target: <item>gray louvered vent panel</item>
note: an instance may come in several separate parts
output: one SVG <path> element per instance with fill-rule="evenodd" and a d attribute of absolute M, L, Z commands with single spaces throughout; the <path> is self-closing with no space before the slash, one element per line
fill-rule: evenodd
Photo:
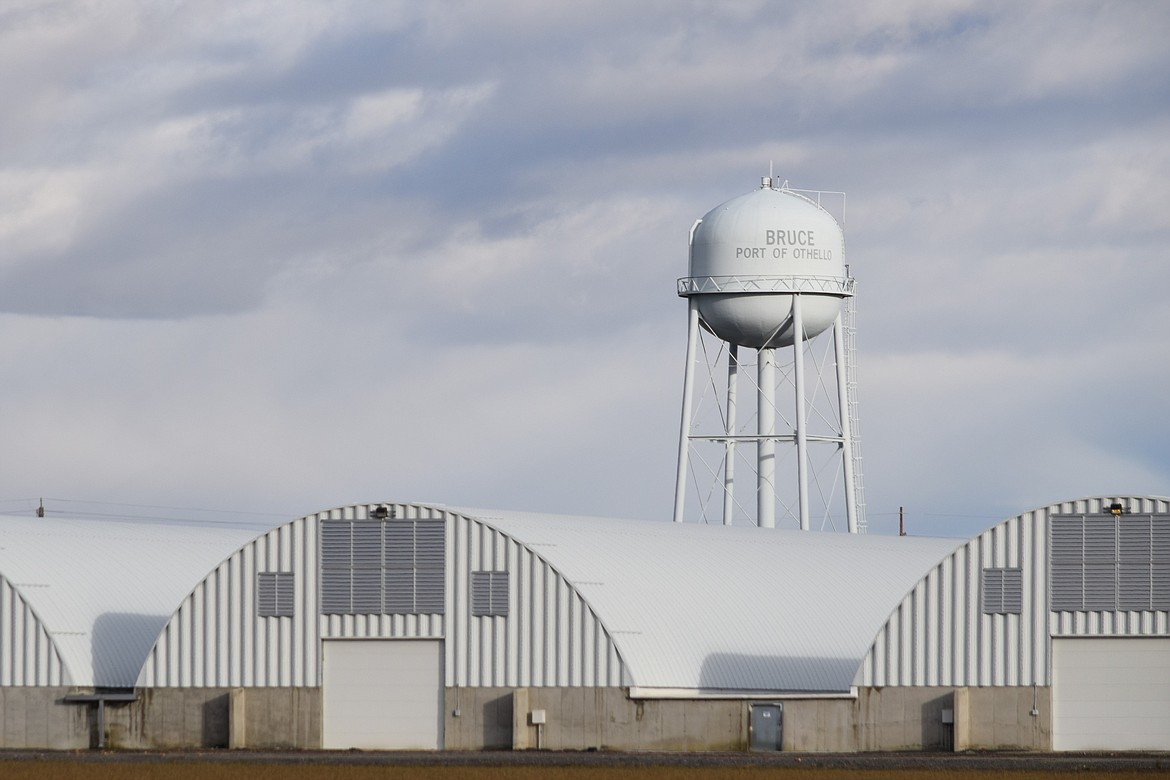
<path fill-rule="evenodd" d="M 294 613 L 295 597 L 294 576 L 293 572 L 259 572 L 257 576 L 256 584 L 257 604 L 257 616 L 262 617 L 292 617 Z"/>
<path fill-rule="evenodd" d="M 1022 570 L 1018 568 L 1003 569 L 1003 613 L 1018 614 L 1022 613 L 1023 583 Z"/>
<path fill-rule="evenodd" d="M 1150 557 L 1155 566 L 1170 566 L 1170 516 L 1162 515 L 1155 515 L 1150 517 Z"/>
<path fill-rule="evenodd" d="M 1151 518 L 1146 515 L 1136 517 L 1124 517 L 1119 521 L 1118 534 L 1118 558 L 1123 563 L 1136 563 L 1149 564 L 1151 556 Z"/>
<path fill-rule="evenodd" d="M 414 521 L 396 521 L 386 523 L 385 534 L 385 557 L 387 569 L 395 571 L 409 571 L 413 569 L 415 564 L 414 555 Z"/>
<path fill-rule="evenodd" d="M 355 568 L 353 572 L 352 597 L 352 605 L 351 610 L 353 614 L 380 614 L 382 610 L 382 573 L 380 568 Z"/>
<path fill-rule="evenodd" d="M 1018 568 L 987 568 L 982 571 L 983 583 L 982 591 L 983 607 L 982 611 L 987 614 L 1005 613 L 1010 614 L 1019 614 L 1022 610 L 1022 570 Z"/>
<path fill-rule="evenodd" d="M 445 522 L 441 520 L 417 520 L 415 524 L 415 608 L 420 614 L 442 614 L 445 608 Z"/>
<path fill-rule="evenodd" d="M 1081 516 L 1053 516 L 1050 522 L 1050 609 L 1061 611 L 1079 610 L 1083 608 L 1084 598 L 1083 552 L 1084 548 L 1084 522 Z"/>
<path fill-rule="evenodd" d="M 1151 568 L 1151 608 L 1161 610 L 1170 609 L 1170 565 L 1155 564 Z"/>
<path fill-rule="evenodd" d="M 1117 608 L 1117 595 L 1116 566 L 1112 564 L 1092 564 L 1086 563 L 1084 567 L 1084 602 L 1083 609 L 1090 610 L 1113 610 Z"/>
<path fill-rule="evenodd" d="M 1152 518 L 1151 528 L 1152 548 L 1152 559 L 1155 564 L 1170 564 L 1170 516 L 1158 515 Z"/>
<path fill-rule="evenodd" d="M 420 614 L 443 614 L 445 610 L 445 586 L 441 577 L 432 573 L 430 576 L 424 577 L 420 576 L 416 584 L 415 611 Z"/>
<path fill-rule="evenodd" d="M 494 615 L 507 616 L 509 611 L 508 606 L 509 596 L 508 592 L 509 582 L 507 572 L 497 572 L 493 578 L 491 598 L 491 610 Z"/>
<path fill-rule="evenodd" d="M 985 568 L 982 572 L 982 612 L 986 614 L 1002 612 L 1002 570 Z"/>
<path fill-rule="evenodd" d="M 358 568 L 380 569 L 382 565 L 382 543 L 381 522 L 361 521 L 352 523 L 353 539 L 353 567 Z"/>
<path fill-rule="evenodd" d="M 323 569 L 321 573 L 321 611 L 326 614 L 347 614 L 351 612 L 351 577 L 349 571 Z"/>
<path fill-rule="evenodd" d="M 293 617 L 295 607 L 295 582 L 293 572 L 279 572 L 277 576 L 277 608 L 278 616 L 285 617 Z"/>
<path fill-rule="evenodd" d="M 471 573 L 471 603 L 472 617 L 487 616 L 491 614 L 491 572 L 483 571 L 477 571 Z"/>
<path fill-rule="evenodd" d="M 1125 610 L 1147 610 L 1151 608 L 1151 568 L 1148 564 L 1129 564 L 1123 563 L 1119 565 L 1118 576 L 1118 608 Z"/>
<path fill-rule="evenodd" d="M 258 617 L 279 617 L 277 604 L 278 600 L 277 593 L 277 575 L 273 573 L 258 573 L 256 585 L 257 611 Z"/>
<path fill-rule="evenodd" d="M 441 575 L 431 572 L 425 575 L 420 572 L 416 577 L 415 611 L 421 614 L 443 614 L 445 607 L 445 586 Z"/>
<path fill-rule="evenodd" d="M 386 614 L 410 614 L 415 612 L 414 603 L 414 581 L 413 572 L 408 570 L 404 571 L 386 570 L 385 575 L 385 598 L 384 605 Z"/>
<path fill-rule="evenodd" d="M 321 524 L 321 535 L 320 554 L 322 567 L 332 569 L 349 568 L 351 564 L 352 533 L 350 522 L 326 522 Z"/>
<path fill-rule="evenodd" d="M 442 569 L 444 562 L 445 524 L 441 521 L 421 520 L 416 522 L 416 564 L 421 567 L 429 569 Z"/>
<path fill-rule="evenodd" d="M 445 521 L 441 520 L 327 521 L 321 523 L 321 611 L 327 614 L 442 614 L 445 610 Z"/>
<path fill-rule="evenodd" d="M 1053 563 L 1069 563 L 1076 562 L 1079 566 L 1083 557 L 1083 523 L 1081 517 L 1054 517 L 1051 522 L 1051 543 L 1050 548 Z"/>
<path fill-rule="evenodd" d="M 1083 569 L 1079 564 L 1052 564 L 1051 572 L 1050 609 L 1057 611 L 1073 611 L 1082 609 L 1083 601 Z"/>
<path fill-rule="evenodd" d="M 321 564 L 320 609 L 324 614 L 351 614 L 352 604 L 352 548 L 353 542 L 352 523 L 348 521 L 322 522 L 320 529 L 320 560 Z"/>
<path fill-rule="evenodd" d="M 1089 563 L 1112 563 L 1116 561 L 1117 543 L 1117 519 L 1111 516 L 1085 518 L 1084 531 L 1084 562 Z"/>
<path fill-rule="evenodd" d="M 472 616 L 508 616 L 508 589 L 509 583 L 507 571 L 480 571 L 472 573 Z"/>

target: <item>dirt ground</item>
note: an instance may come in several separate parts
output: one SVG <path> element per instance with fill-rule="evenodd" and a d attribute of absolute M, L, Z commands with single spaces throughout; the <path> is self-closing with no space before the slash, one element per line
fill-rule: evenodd
<path fill-rule="evenodd" d="M 224 751 L 190 753 L 99 751 L 60 752 L 0 751 L 0 777 L 4 780 L 322 780 L 397 780 L 404 777 L 425 780 L 695 780 L 762 780 L 766 778 L 825 780 L 882 780 L 898 778 L 951 778 L 958 780 L 993 778 L 1028 780 L 1070 775 L 1085 779 L 1170 777 L 1170 754 L 928 754 L 652 753 L 561 753 L 541 752 L 455 753 L 285 752 L 267 753 Z"/>

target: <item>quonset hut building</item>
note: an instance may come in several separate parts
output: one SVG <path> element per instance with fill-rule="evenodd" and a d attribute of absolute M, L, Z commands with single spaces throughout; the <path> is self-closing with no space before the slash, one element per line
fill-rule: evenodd
<path fill-rule="evenodd" d="M 903 749 L 1170 749 L 1170 499 L 1106 496 L 1057 503 L 1007 519 L 970 540 L 872 536 L 490 512 L 421 504 L 361 504 L 309 515 L 264 532 L 57 519 L 0 517 L 0 747 L 181 746 L 479 749 L 487 748 L 865 751 Z"/>

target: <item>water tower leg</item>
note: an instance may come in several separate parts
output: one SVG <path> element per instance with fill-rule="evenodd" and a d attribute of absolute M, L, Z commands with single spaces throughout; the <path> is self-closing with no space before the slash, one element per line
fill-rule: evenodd
<path fill-rule="evenodd" d="M 728 374 L 726 427 L 727 439 L 725 449 L 723 524 L 731 526 L 733 518 L 733 502 L 735 455 L 736 443 L 734 437 L 736 433 L 736 397 L 738 366 L 738 345 L 733 343 L 728 345 Z"/>
<path fill-rule="evenodd" d="M 848 533 L 858 533 L 855 481 L 853 466 L 853 445 L 848 393 L 848 368 L 846 364 L 846 353 L 844 345 L 843 315 L 839 312 L 833 323 L 833 332 L 836 367 L 836 380 L 838 393 L 839 417 L 841 426 L 844 492 L 847 520 Z"/>
<path fill-rule="evenodd" d="M 758 429 L 757 456 L 758 460 L 757 521 L 759 527 L 774 528 L 776 508 L 775 481 L 775 357 L 773 348 L 761 348 L 758 354 L 758 388 L 757 407 Z"/>
<path fill-rule="evenodd" d="M 796 436 L 798 484 L 799 522 L 800 530 L 809 530 L 808 486 L 807 463 L 807 435 L 806 428 L 807 414 L 805 392 L 803 357 L 803 344 L 804 340 L 801 298 L 801 294 L 794 294 L 792 305 L 793 326 L 794 375 L 796 410 L 795 432 Z"/>
<path fill-rule="evenodd" d="M 693 296 L 688 299 L 688 334 L 684 380 L 679 447 L 673 519 L 677 524 L 684 521 L 684 503 L 690 439 L 694 370 L 699 332 L 699 317 L 697 299 Z"/>

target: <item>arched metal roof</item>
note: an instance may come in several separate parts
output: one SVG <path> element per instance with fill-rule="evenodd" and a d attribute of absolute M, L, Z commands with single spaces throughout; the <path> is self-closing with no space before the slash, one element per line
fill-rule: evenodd
<path fill-rule="evenodd" d="M 527 545 L 564 575 L 597 613 L 617 645 L 635 688 L 689 691 L 848 692 L 874 637 L 901 599 L 930 568 L 964 542 L 957 539 L 878 536 L 497 512 L 458 509 Z"/>
<path fill-rule="evenodd" d="M 143 685 L 319 685 L 318 646 L 322 638 L 446 638 L 448 685 L 626 685 L 650 695 L 848 693 L 874 636 L 915 582 L 964 540 L 856 535 L 508 512 L 386 502 L 398 518 L 445 518 L 448 524 L 446 613 L 420 616 L 384 615 L 327 618 L 318 615 L 317 519 L 366 520 L 375 504 L 353 505 L 307 516 L 274 529 L 229 556 L 185 597 L 170 602 L 174 613 L 143 668 Z M 261 564 L 295 573 L 295 601 L 307 611 L 283 629 L 269 624 L 281 618 L 256 618 L 250 582 Z M 480 624 L 468 615 L 468 572 L 481 568 L 510 570 L 515 602 L 507 624 Z M 621 682 L 599 683 L 590 675 L 529 674 L 515 667 L 517 658 L 547 658 L 551 641 L 558 669 L 581 671 L 596 661 L 597 646 L 612 642 L 616 655 L 601 678 L 620 668 Z M 246 614 L 227 625 L 216 611 L 222 603 L 239 604 Z M 587 632 L 594 618 L 598 626 L 594 642 L 573 641 L 575 631 Z M 492 675 L 468 677 L 465 669 L 492 670 Z M 188 627 L 184 615 L 204 615 Z M 582 609 L 562 608 L 579 597 Z M 233 660 L 249 647 L 243 662 Z M 172 669 L 172 657 L 184 660 Z"/>
<path fill-rule="evenodd" d="M 1108 514 L 1114 505 L 1127 516 L 1170 514 L 1170 497 L 1113 495 L 1086 497 L 1047 505 L 999 522 L 964 543 L 921 575 L 877 633 L 857 676 L 857 684 L 865 686 L 952 686 L 1051 685 L 1050 635 L 1086 634 L 1121 635 L 1132 633 L 1166 636 L 1170 631 L 1166 609 L 1148 609 L 1063 611 L 1052 606 L 1050 595 L 1050 526 L 1053 515 Z M 987 569 L 1013 569 L 1018 571 L 1018 612 L 981 609 L 983 573 Z"/>
<path fill-rule="evenodd" d="M 26 675 L 10 684 L 133 687 L 141 666 L 161 628 L 190 588 L 221 560 L 255 535 L 255 531 L 227 525 L 203 526 L 125 521 L 0 516 L 0 576 L 35 619 L 24 621 L 22 629 L 0 636 L 0 664 L 27 654 L 31 631 L 43 631 L 60 661 L 60 672 Z"/>

